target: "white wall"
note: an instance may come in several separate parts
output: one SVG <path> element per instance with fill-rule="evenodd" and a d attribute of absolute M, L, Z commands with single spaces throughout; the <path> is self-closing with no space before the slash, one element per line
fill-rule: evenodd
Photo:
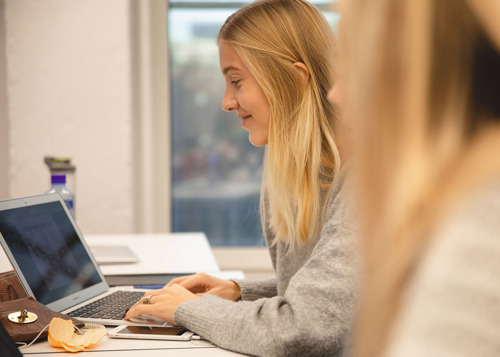
<path fill-rule="evenodd" d="M 5 197 L 8 190 L 8 184 L 9 182 L 7 174 L 8 166 L 8 146 L 9 142 L 8 127 L 7 97 L 6 90 L 7 90 L 6 83 L 6 67 L 5 44 L 5 28 L 3 18 L 4 20 L 4 10 L 3 1 L 0 0 L 0 198 Z"/>
<path fill-rule="evenodd" d="M 167 198 L 169 182 L 161 170 L 163 181 L 156 179 L 154 170 L 167 167 L 168 152 L 159 153 L 160 159 L 150 159 L 155 164 L 145 164 L 143 144 L 148 141 L 148 152 L 154 151 L 159 142 L 165 148 L 166 132 L 158 139 L 150 139 L 154 135 L 158 136 L 154 123 L 161 123 L 166 131 L 167 95 L 159 98 L 161 110 L 156 110 L 147 94 L 155 90 L 148 90 L 151 64 L 141 62 L 149 54 L 137 53 L 138 48 L 144 49 L 150 35 L 147 22 L 149 14 L 136 14 L 147 4 L 146 11 L 151 12 L 150 2 L 165 4 L 160 0 L 4 0 L 3 34 L 5 38 L 6 96 L 0 94 L 0 102 L 5 99 L 7 111 L 2 114 L 0 167 L 5 185 L 0 185 L 0 199 L 11 198 L 44 193 L 50 186 L 49 170 L 43 161 L 45 155 L 70 157 L 77 168 L 75 184 L 77 221 L 83 233 L 111 233 L 145 231 L 166 231 L 169 214 Z M 153 187 L 153 194 L 161 193 L 159 199 L 148 199 L 144 187 Z M 161 59 L 166 68 L 166 52 Z M 154 47 L 166 50 L 166 44 Z M 161 29 L 166 39 L 165 26 Z M 156 215 L 156 222 L 149 217 Z M 166 69 L 160 75 L 166 75 Z"/>

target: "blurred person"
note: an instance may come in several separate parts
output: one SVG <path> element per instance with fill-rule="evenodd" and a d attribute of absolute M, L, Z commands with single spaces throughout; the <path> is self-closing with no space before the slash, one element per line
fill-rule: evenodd
<path fill-rule="evenodd" d="M 276 356 L 338 356 L 342 354 L 356 306 L 359 246 L 347 169 L 342 164 L 341 148 L 337 132 L 337 113 L 326 97 L 336 75 L 335 37 L 325 18 L 313 5 L 303 0 L 263 0 L 247 5 L 229 17 L 221 29 L 218 38 L 221 71 L 227 81 L 222 105 L 223 110 L 236 112 L 243 128 L 249 132 L 249 141 L 256 146 L 266 146 L 261 195 L 261 214 L 263 229 L 276 275 L 272 278 L 228 281 L 201 274 L 173 280 L 162 289 L 147 293 L 145 300 L 134 305 L 125 317 L 131 318 L 140 314 L 149 314 L 187 328 L 221 347 L 251 355 Z"/>
<path fill-rule="evenodd" d="M 360 307 L 356 323 L 354 356 L 427 356 L 500 356 L 500 137 L 500 2 L 496 0 L 452 0 L 446 1 L 416 0 L 347 0 L 342 5 L 343 23 L 340 53 L 347 70 L 343 74 L 345 88 L 344 119 L 354 128 L 357 181 L 362 235 L 363 277 Z"/>

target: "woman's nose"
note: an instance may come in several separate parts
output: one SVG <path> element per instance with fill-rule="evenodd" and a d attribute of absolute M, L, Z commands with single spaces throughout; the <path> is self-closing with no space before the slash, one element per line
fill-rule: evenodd
<path fill-rule="evenodd" d="M 344 89 L 344 84 L 342 80 L 337 80 L 337 81 L 330 90 L 327 96 L 328 100 L 334 105 L 341 109 L 343 108 L 345 103 L 344 93 L 345 87 Z"/>
<path fill-rule="evenodd" d="M 222 109 L 227 112 L 233 111 L 237 109 L 238 103 L 235 97 L 229 93 L 228 94 L 228 90 L 226 90 L 222 102 Z"/>

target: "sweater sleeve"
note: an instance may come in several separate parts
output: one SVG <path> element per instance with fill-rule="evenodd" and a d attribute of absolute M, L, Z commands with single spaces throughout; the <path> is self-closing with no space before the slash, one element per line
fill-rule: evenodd
<path fill-rule="evenodd" d="M 253 279 L 248 279 L 234 280 L 240 288 L 241 292 L 241 300 L 253 301 L 261 298 L 268 297 L 272 297 L 277 295 L 277 280 L 274 276 L 269 278 Z M 274 246 L 268 247 L 271 260 L 274 268 L 276 267 L 276 247 Z"/>
<path fill-rule="evenodd" d="M 234 302 L 213 296 L 206 295 L 179 305 L 175 312 L 175 322 L 197 333 L 223 348 L 247 354 L 262 356 L 340 356 L 350 327 L 356 303 L 356 287 L 358 268 L 355 262 L 359 260 L 357 233 L 335 220 L 325 224 L 320 238 L 307 262 L 303 266 L 291 279 L 284 294 L 252 301 L 244 301 Z"/>
<path fill-rule="evenodd" d="M 273 278 L 255 279 L 234 280 L 240 288 L 241 292 L 241 300 L 253 301 L 265 297 L 272 297 L 277 295 L 277 288 L 276 277 L 271 277 Z"/>

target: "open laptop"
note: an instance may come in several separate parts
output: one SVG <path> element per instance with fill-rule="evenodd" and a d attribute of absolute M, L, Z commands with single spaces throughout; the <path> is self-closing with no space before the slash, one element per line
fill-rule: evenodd
<path fill-rule="evenodd" d="M 162 320 L 143 315 L 133 320 L 122 320 L 126 309 L 141 298 L 146 290 L 140 290 L 122 287 L 110 288 L 105 279 L 92 253 L 59 194 L 52 194 L 0 201 L 0 242 L 28 295 L 32 296 L 52 310 L 75 317 L 84 322 L 97 323 L 110 326 L 123 325 L 174 326 Z M 103 300 L 112 300 L 117 294 L 116 301 L 110 302 L 115 310 L 121 302 L 126 304 L 115 311 L 102 313 L 103 307 L 97 307 L 98 315 L 91 311 L 87 311 L 89 305 L 101 305 Z"/>

